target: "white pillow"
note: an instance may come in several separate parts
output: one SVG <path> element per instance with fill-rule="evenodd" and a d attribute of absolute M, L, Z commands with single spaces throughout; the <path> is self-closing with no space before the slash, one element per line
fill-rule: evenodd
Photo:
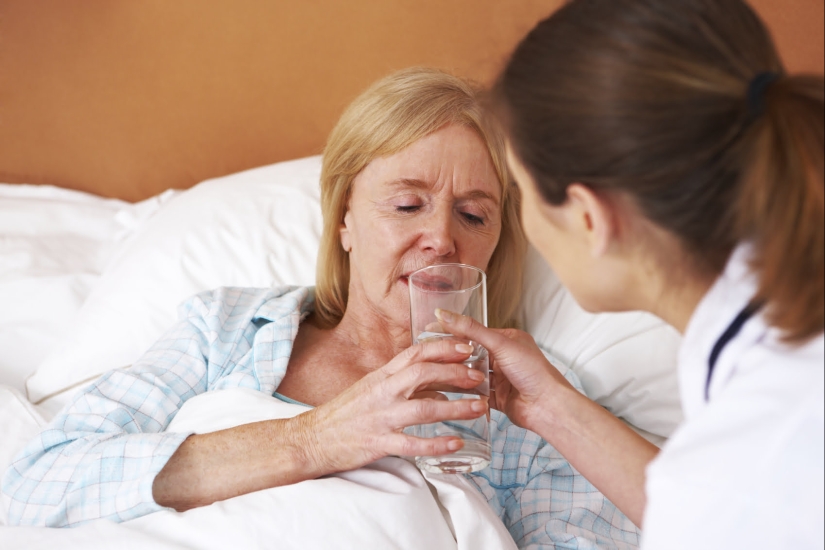
<path fill-rule="evenodd" d="M 117 246 L 121 246 L 160 205 L 161 196 L 135 204 L 46 185 L 0 184 L 0 321 L 0 382 L 24 390 L 24 382 L 51 350 L 79 310 L 88 293 L 96 283 Z"/>
<path fill-rule="evenodd" d="M 110 370 L 132 364 L 176 319 L 177 305 L 194 293 L 219 286 L 269 286 L 275 284 L 314 285 L 316 255 L 321 229 L 319 197 L 320 156 L 268 166 L 204 182 L 172 198 L 112 260 L 57 347 L 40 365 L 27 382 L 28 397 L 35 402 Z"/>
<path fill-rule="evenodd" d="M 60 349 L 49 356 L 28 381 L 29 396 L 34 402 L 113 368 L 131 364 L 175 321 L 176 305 L 195 292 L 223 285 L 266 286 L 273 284 L 314 285 L 316 255 L 322 223 L 319 202 L 320 156 L 260 168 L 204 182 L 176 197 L 147 222 L 143 230 L 111 264 L 84 305 Z M 570 366 L 580 377 L 588 395 L 638 427 L 655 434 L 668 435 L 680 417 L 674 365 L 677 336 L 660 321 L 640 313 L 590 315 L 579 308 L 539 257 L 531 252 L 526 272 L 524 325 L 551 354 Z"/>

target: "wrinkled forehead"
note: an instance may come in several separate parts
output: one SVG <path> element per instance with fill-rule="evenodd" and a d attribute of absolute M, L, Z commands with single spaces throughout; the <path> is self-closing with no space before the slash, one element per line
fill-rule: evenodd
<path fill-rule="evenodd" d="M 464 126 L 449 126 L 419 139 L 407 147 L 393 154 L 375 158 L 354 178 L 352 185 L 371 193 L 383 193 L 406 190 L 433 191 L 447 190 L 456 195 L 488 199 L 500 206 L 503 190 L 503 185 L 486 144 L 474 129 Z"/>
<path fill-rule="evenodd" d="M 501 189 L 496 178 L 495 182 L 491 185 L 489 180 L 475 180 L 467 182 L 467 185 L 458 184 L 453 186 L 450 191 L 461 198 L 487 200 L 500 207 L 500 202 Z M 397 179 L 381 183 L 381 188 L 388 193 L 403 192 L 407 190 L 431 192 L 440 190 L 444 184 L 440 184 L 431 180 L 402 177 Z"/>

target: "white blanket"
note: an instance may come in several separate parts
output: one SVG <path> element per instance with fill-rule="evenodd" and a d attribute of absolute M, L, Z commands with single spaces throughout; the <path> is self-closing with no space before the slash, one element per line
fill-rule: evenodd
<path fill-rule="evenodd" d="M 124 550 L 135 548 L 170 549 L 186 548 L 209 549 L 244 548 L 315 549 L 355 549 L 380 548 L 441 550 L 496 550 L 517 548 L 507 530 L 474 486 L 461 476 L 423 475 L 412 463 L 400 458 L 388 457 L 360 469 L 300 483 L 252 493 L 182 513 L 163 511 L 120 524 L 101 520 L 74 529 L 0 528 L 0 549 L 113 549 Z M 239 388 L 203 394 L 188 401 L 170 425 L 169 430 L 204 433 L 261 420 L 292 417 L 305 411 L 305 407 L 286 403 L 256 391 Z"/>

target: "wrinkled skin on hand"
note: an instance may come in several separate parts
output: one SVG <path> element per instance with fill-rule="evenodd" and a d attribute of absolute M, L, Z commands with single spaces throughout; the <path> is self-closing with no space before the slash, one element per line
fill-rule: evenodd
<path fill-rule="evenodd" d="M 487 399 L 447 401 L 430 392 L 445 385 L 467 389 L 475 388 L 483 379 L 482 373 L 469 369 L 462 363 L 469 355 L 469 350 L 452 340 L 438 340 L 412 346 L 398 355 L 383 367 L 367 375 L 330 401 L 296 418 L 303 426 L 308 438 L 308 458 L 319 472 L 331 473 L 354 469 L 389 455 L 406 456 L 436 455 L 454 452 L 463 446 L 463 441 L 457 437 L 420 438 L 403 433 L 403 429 L 412 425 L 452 420 L 475 419 L 488 411 Z"/>

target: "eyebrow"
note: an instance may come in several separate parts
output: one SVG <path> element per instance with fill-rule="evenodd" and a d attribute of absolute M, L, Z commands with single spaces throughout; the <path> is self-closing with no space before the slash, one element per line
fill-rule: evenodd
<path fill-rule="evenodd" d="M 413 178 L 400 178 L 387 183 L 389 187 L 396 188 L 430 189 L 431 185 L 425 181 Z M 460 198 L 483 199 L 487 199 L 498 205 L 499 201 L 496 197 L 485 191 L 476 188 Z"/>
<path fill-rule="evenodd" d="M 426 182 L 413 178 L 400 178 L 388 182 L 388 186 L 395 188 L 410 188 L 423 189 L 427 189 L 431 186 Z"/>

